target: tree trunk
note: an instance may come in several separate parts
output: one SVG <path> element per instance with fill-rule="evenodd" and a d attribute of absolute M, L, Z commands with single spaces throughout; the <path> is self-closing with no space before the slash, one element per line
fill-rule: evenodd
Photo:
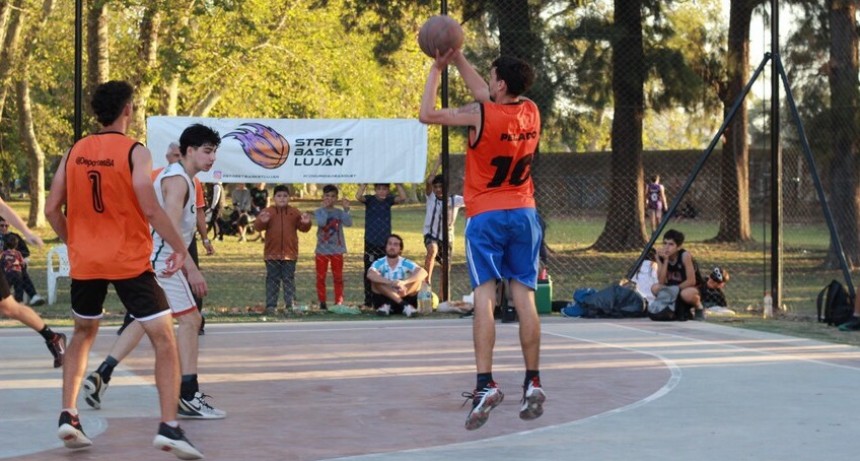
<path fill-rule="evenodd" d="M 5 38 L 8 28 L 11 16 L 12 8 L 11 2 L 7 1 L 3 1 L 0 5 L 0 44 L 5 43 Z"/>
<path fill-rule="evenodd" d="M 222 90 L 220 89 L 214 89 L 209 91 L 204 98 L 197 102 L 190 112 L 190 116 L 202 117 L 206 117 L 212 108 L 220 101 L 222 94 Z"/>
<path fill-rule="evenodd" d="M 135 89 L 134 101 L 135 109 L 130 134 L 137 139 L 144 139 L 146 135 L 146 125 L 147 103 L 152 93 L 159 69 L 157 67 L 158 35 L 161 22 L 161 14 L 157 6 L 148 6 L 145 11 L 140 25 L 138 59 L 141 66 L 132 82 Z"/>
<path fill-rule="evenodd" d="M 107 81 L 110 76 L 108 14 L 107 0 L 93 0 L 89 6 L 86 24 L 87 78 L 85 96 L 86 101 L 90 100 L 95 89 L 98 85 Z M 84 104 L 87 115 L 93 116 L 90 104 Z M 93 129 L 97 130 L 98 126 L 94 124 Z"/>
<path fill-rule="evenodd" d="M 528 0 L 494 0 L 499 26 L 500 54 L 520 58 L 532 65 L 536 69 L 535 82 L 527 96 L 534 101 L 540 110 L 541 114 L 550 114 L 554 94 L 547 74 L 536 70 L 543 68 L 544 50 L 544 45 L 538 34 L 532 30 L 531 21 L 532 17 Z"/>
<path fill-rule="evenodd" d="M 830 206 L 832 210 L 839 238 L 850 267 L 856 267 L 860 262 L 860 241 L 858 241 L 858 215 L 860 215 L 860 189 L 858 185 L 858 132 L 860 101 L 860 91 L 858 77 L 858 36 L 855 18 L 857 6 L 855 1 L 829 0 L 831 37 L 830 46 L 829 80 L 831 99 L 831 134 L 833 158 L 830 168 Z M 838 267 L 834 246 L 831 242 L 827 264 L 832 267 Z"/>
<path fill-rule="evenodd" d="M 3 47 L 0 51 L 0 122 L 2 122 L 5 107 L 5 103 L 12 81 L 12 72 L 17 62 L 17 58 L 19 50 L 20 34 L 25 19 L 22 15 L 23 0 L 16 0 L 9 14 L 8 27 L 5 32 L 5 36 L 2 43 Z"/>
<path fill-rule="evenodd" d="M 749 167 L 748 118 L 747 105 L 745 100 L 739 108 L 725 133 L 722 156 L 720 160 L 721 178 L 721 204 L 719 208 L 720 224 L 718 233 L 711 241 L 724 242 L 741 242 L 751 240 L 749 200 Z M 724 106 L 724 115 L 727 115 L 741 93 L 749 78 L 749 35 L 752 12 L 759 0 L 732 0 L 730 12 L 727 65 L 729 77 L 726 89 L 720 96 Z"/>
<path fill-rule="evenodd" d="M 593 246 L 594 250 L 611 252 L 641 249 L 645 243 L 644 176 L 642 162 L 642 131 L 644 112 L 644 54 L 642 30 L 642 0 L 614 0 L 615 35 L 612 54 L 614 113 L 611 131 L 612 144 L 611 167 L 610 204 L 604 229 Z"/>
<path fill-rule="evenodd" d="M 44 27 L 54 6 L 54 0 L 44 0 L 40 18 L 29 30 L 25 39 L 17 85 L 17 96 L 19 120 L 19 134 L 23 146 L 29 157 L 29 172 L 30 210 L 28 220 L 28 227 L 43 227 L 46 221 L 44 213 L 45 201 L 45 157 L 36 137 L 29 90 L 29 61 L 39 41 L 40 32 Z"/>

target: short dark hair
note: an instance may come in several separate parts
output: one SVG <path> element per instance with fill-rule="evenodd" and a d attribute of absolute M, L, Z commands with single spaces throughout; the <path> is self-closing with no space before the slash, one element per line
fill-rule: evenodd
<path fill-rule="evenodd" d="M 658 175 L 653 175 L 651 178 L 651 182 L 654 183 L 658 182 L 660 180 L 660 176 Z"/>
<path fill-rule="evenodd" d="M 103 126 L 107 126 L 115 122 L 119 117 L 125 105 L 131 102 L 134 91 L 133 87 L 127 82 L 114 80 L 98 85 L 93 94 L 91 101 L 91 107 L 99 123 Z"/>
<path fill-rule="evenodd" d="M 20 239 L 15 233 L 9 233 L 5 235 L 4 241 L 6 249 L 17 249 Z"/>
<path fill-rule="evenodd" d="M 444 176 L 441 174 L 435 175 L 431 182 L 432 185 L 444 185 Z"/>
<path fill-rule="evenodd" d="M 532 85 L 535 79 L 535 75 L 531 66 L 526 62 L 520 59 L 509 56 L 501 56 L 494 60 L 491 67 L 496 69 L 496 76 L 497 80 L 505 81 L 508 93 L 514 96 L 518 96 L 526 92 Z"/>
<path fill-rule="evenodd" d="M 221 138 L 219 133 L 210 127 L 200 124 L 192 124 L 183 130 L 179 139 L 179 144 L 180 154 L 184 157 L 187 153 L 187 149 L 190 147 L 198 148 L 206 144 L 210 144 L 216 148 L 220 146 Z"/>
<path fill-rule="evenodd" d="M 391 186 L 390 183 L 375 183 L 374 186 L 374 188 L 382 186 L 386 187 L 390 189 Z"/>
<path fill-rule="evenodd" d="M 663 240 L 673 240 L 678 247 L 682 246 L 684 242 L 685 238 L 684 234 L 679 231 L 674 229 L 670 229 L 663 235 Z"/>
<path fill-rule="evenodd" d="M 399 241 L 401 252 L 404 248 L 404 242 L 402 238 L 402 237 L 397 234 L 391 233 L 386 240 L 386 242 L 392 238 L 395 238 Z"/>
<path fill-rule="evenodd" d="M 277 194 L 279 192 L 286 192 L 289 196 L 289 188 L 287 185 L 283 184 L 278 184 L 280 185 L 275 186 L 273 190 L 273 195 Z"/>
<path fill-rule="evenodd" d="M 337 195 L 339 193 L 339 189 L 335 185 L 331 184 L 324 186 L 323 191 L 324 195 L 326 193 L 333 192 Z"/>

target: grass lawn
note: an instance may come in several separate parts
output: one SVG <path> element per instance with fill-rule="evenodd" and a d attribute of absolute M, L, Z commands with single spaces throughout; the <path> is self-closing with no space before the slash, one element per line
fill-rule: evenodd
<path fill-rule="evenodd" d="M 687 234 L 686 247 L 693 253 L 705 273 L 718 264 L 730 270 L 732 278 L 726 290 L 730 306 L 740 314 L 731 320 L 716 320 L 735 326 L 759 329 L 860 345 L 860 335 L 842 333 L 815 322 L 815 299 L 819 291 L 832 279 L 841 277 L 839 270 L 825 270 L 820 267 L 830 242 L 824 225 L 787 225 L 784 229 L 784 300 L 787 310 L 778 320 L 761 321 L 756 313 L 747 313 L 747 307 L 757 309 L 770 282 L 769 250 L 760 241 L 746 244 L 712 244 L 704 242 L 716 234 L 717 222 L 688 220 L 670 225 Z M 575 289 L 581 287 L 599 288 L 619 281 L 638 256 L 637 252 L 604 254 L 587 249 L 604 228 L 603 218 L 554 218 L 549 219 L 547 241 L 552 251 L 548 264 L 553 283 L 553 300 L 570 300 Z M 263 321 L 259 315 L 249 315 L 249 311 L 261 310 L 265 302 L 265 273 L 261 242 L 238 242 L 236 236 L 225 236 L 223 241 L 215 241 L 216 256 L 201 255 L 201 265 L 209 286 L 209 294 L 204 303 L 209 321 Z M 364 208 L 356 202 L 352 208 L 354 226 L 346 229 L 347 246 L 350 252 L 345 259 L 345 304 L 360 305 L 363 300 L 362 271 Z M 405 256 L 421 264 L 424 258 L 422 230 L 424 211 L 423 204 L 396 206 L 393 211 L 393 229 L 405 239 Z M 296 274 L 297 304 L 313 306 L 317 304 L 313 256 L 316 239 L 314 226 L 310 233 L 300 235 L 300 258 Z M 459 299 L 470 291 L 462 241 L 464 221 L 461 216 L 457 223 L 450 281 L 452 299 Z M 36 230 L 46 241 L 45 249 L 32 248 L 30 272 L 39 293 L 46 297 L 45 255 L 50 247 L 59 243 L 49 226 Z M 60 279 L 57 304 L 38 308 L 41 314 L 56 324 L 68 323 L 69 294 L 67 281 Z M 320 320 L 376 318 L 369 312 L 353 316 L 311 312 L 290 315 L 291 318 Z M 118 319 L 122 309 L 117 297 L 111 292 L 106 302 L 107 320 Z M 321 205 L 318 200 L 292 202 L 303 211 L 311 211 Z M 26 213 L 28 202 L 14 200 L 9 203 L 22 215 Z M 328 281 L 328 298 L 331 305 L 333 296 L 330 275 Z M 437 269 L 433 287 L 438 290 L 440 275 Z M 769 236 L 769 228 L 755 233 Z M 7 321 L 0 325 L 13 325 Z"/>

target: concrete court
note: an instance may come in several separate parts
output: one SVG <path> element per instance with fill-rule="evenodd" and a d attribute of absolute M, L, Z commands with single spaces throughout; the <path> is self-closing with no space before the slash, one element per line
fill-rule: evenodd
<path fill-rule="evenodd" d="M 201 343 L 201 389 L 229 414 L 223 421 L 184 421 L 182 425 L 191 440 L 211 460 L 626 460 L 811 460 L 854 459 L 860 421 L 860 349 L 700 322 L 660 323 L 643 320 L 592 320 L 544 318 L 542 378 L 549 397 L 543 417 L 527 424 L 517 418 L 522 369 L 515 324 L 498 324 L 494 375 L 507 397 L 483 428 L 469 433 L 462 427 L 467 410 L 459 392 L 472 389 L 474 376 L 470 320 L 392 319 L 372 321 L 211 325 Z M 1 329 L 0 338 L 0 459 L 35 460 L 171 460 L 175 457 L 155 451 L 150 444 L 158 422 L 150 345 L 144 344 L 116 370 L 102 410 L 91 410 L 81 401 L 82 423 L 96 445 L 83 451 L 67 451 L 55 436 L 60 397 L 60 371 L 50 368 L 50 358 L 39 337 L 26 329 Z M 116 327 L 103 328 L 91 356 L 90 369 L 96 368 L 114 340 Z"/>

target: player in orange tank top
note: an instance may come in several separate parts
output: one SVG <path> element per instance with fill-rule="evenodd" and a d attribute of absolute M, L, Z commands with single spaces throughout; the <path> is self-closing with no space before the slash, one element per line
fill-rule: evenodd
<path fill-rule="evenodd" d="M 526 369 L 520 413 L 520 419 L 529 420 L 541 417 L 546 396 L 541 386 L 539 371 L 540 341 L 540 324 L 534 300 L 538 263 L 538 255 L 542 234 L 536 213 L 530 167 L 540 139 L 540 116 L 536 105 L 522 95 L 535 80 L 531 66 L 519 59 L 503 56 L 493 61 L 489 73 L 489 82 L 485 82 L 458 49 L 438 50 L 424 89 L 419 116 L 421 123 L 469 127 L 469 145 L 467 150 L 464 195 L 468 220 L 466 226 L 466 249 L 468 266 L 474 294 L 474 316 L 473 329 L 477 374 L 476 387 L 472 396 L 472 406 L 465 424 L 467 430 L 477 429 L 487 421 L 490 411 L 502 402 L 503 395 L 492 378 L 492 367 L 495 327 L 493 312 L 497 284 L 508 279 L 519 321 L 520 339 Z M 442 73 L 452 61 L 477 102 L 455 109 L 436 109 L 436 96 Z"/>
<path fill-rule="evenodd" d="M 133 89 L 127 82 L 111 81 L 100 85 L 94 91 L 91 106 L 102 128 L 100 132 L 79 140 L 63 158 L 54 176 L 46 206 L 46 217 L 59 237 L 69 248 L 72 280 L 71 291 L 74 333 L 67 349 L 64 364 L 62 402 L 57 435 L 69 449 L 77 449 L 93 445 L 82 429 L 77 408 L 77 400 L 89 353 L 98 331 L 108 284 L 112 284 L 125 307 L 143 326 L 155 351 L 155 375 L 162 419 L 153 443 L 159 450 L 172 452 L 182 459 L 199 459 L 203 456 L 186 438 L 176 422 L 179 387 L 179 363 L 170 310 L 149 263 L 152 244 L 150 225 L 177 250 L 160 276 L 169 277 L 183 266 L 187 255 L 182 238 L 157 201 L 151 179 L 152 159 L 148 149 L 125 135 L 131 121 Z"/>

